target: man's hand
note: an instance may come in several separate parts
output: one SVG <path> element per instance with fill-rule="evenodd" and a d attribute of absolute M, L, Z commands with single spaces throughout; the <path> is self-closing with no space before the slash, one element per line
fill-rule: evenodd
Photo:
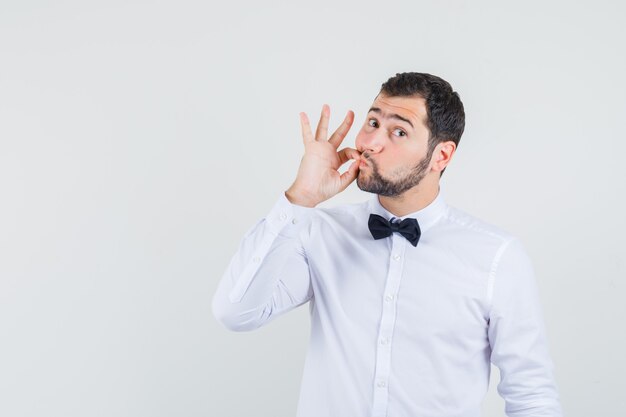
<path fill-rule="evenodd" d="M 306 113 L 300 112 L 300 119 L 305 150 L 295 181 L 284 194 L 291 203 L 308 207 L 313 207 L 322 202 L 345 190 L 350 183 L 356 179 L 359 170 L 360 154 L 356 149 L 350 148 L 337 149 L 347 134 L 354 120 L 354 113 L 349 110 L 343 122 L 327 141 L 328 123 L 330 115 L 330 107 L 325 104 L 322 108 L 321 116 L 317 128 L 315 137 L 313 137 L 310 124 Z M 338 173 L 338 168 L 351 159 L 355 160 L 343 174 Z"/>

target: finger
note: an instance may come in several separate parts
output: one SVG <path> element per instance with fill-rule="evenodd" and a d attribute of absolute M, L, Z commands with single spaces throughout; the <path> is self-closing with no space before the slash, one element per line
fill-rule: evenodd
<path fill-rule="evenodd" d="M 306 114 L 307 113 L 301 112 L 300 115 L 301 128 L 302 132 L 303 142 L 305 143 L 314 141 L 310 125 L 310 123 Z"/>
<path fill-rule="evenodd" d="M 350 129 L 354 120 L 354 113 L 350 110 L 349 110 L 343 122 L 333 134 L 328 141 L 336 148 L 338 148 Z"/>
<path fill-rule="evenodd" d="M 359 160 L 361 156 L 361 155 L 356 149 L 350 148 L 344 148 L 337 153 L 340 160 L 340 163 L 343 164 L 349 160 L 353 159 L 355 160 Z"/>
<path fill-rule="evenodd" d="M 340 177 L 341 188 L 340 191 L 342 191 L 346 189 L 350 183 L 352 183 L 356 178 L 358 174 L 359 168 L 359 161 L 357 160 L 351 164 L 347 171 L 344 172 Z"/>
<path fill-rule="evenodd" d="M 326 140 L 328 133 L 328 122 L 330 114 L 330 109 L 328 105 L 324 104 L 322 108 L 320 119 L 316 131 L 315 140 L 319 141 Z"/>

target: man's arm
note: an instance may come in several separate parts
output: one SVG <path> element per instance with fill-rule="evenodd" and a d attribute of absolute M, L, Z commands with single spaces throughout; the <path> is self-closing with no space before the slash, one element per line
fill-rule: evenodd
<path fill-rule="evenodd" d="M 553 372 L 553 364 L 550 357 L 540 301 L 532 264 L 522 244 L 517 238 L 513 238 L 502 245 L 494 261 L 489 289 L 491 298 L 491 305 L 488 334 L 491 347 L 491 362 L 499 368 L 501 377 L 497 388 L 500 395 L 505 401 L 505 411 L 508 417 L 561 417 L 562 413 L 558 392 Z"/>
<path fill-rule="evenodd" d="M 225 327 L 235 331 L 253 330 L 265 324 L 274 318 L 308 301 L 313 295 L 310 283 L 308 264 L 300 235 L 309 226 L 314 209 L 292 205 L 283 194 L 267 215 L 246 233 L 223 275 L 213 299 L 212 309 L 214 315 Z"/>
<path fill-rule="evenodd" d="M 330 109 L 324 104 L 315 137 L 313 136 L 306 113 L 300 113 L 303 143 L 305 150 L 296 179 L 290 188 L 281 196 L 267 216 L 246 233 L 222 278 L 213 299 L 213 315 L 229 329 L 239 331 L 256 329 L 276 317 L 306 302 L 313 296 L 307 259 L 302 239 L 307 233 L 307 228 L 310 224 L 315 206 L 345 189 L 357 176 L 360 153 L 351 147 L 337 150 L 350 128 L 354 118 L 353 112 L 349 111 L 344 121 L 328 140 L 327 132 Z M 351 159 L 356 159 L 344 174 L 338 172 L 339 167 Z"/>

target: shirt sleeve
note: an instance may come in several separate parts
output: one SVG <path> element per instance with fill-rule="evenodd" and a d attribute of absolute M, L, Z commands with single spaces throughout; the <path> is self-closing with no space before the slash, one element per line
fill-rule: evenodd
<path fill-rule="evenodd" d="M 212 303 L 212 311 L 217 320 L 230 330 L 237 331 L 247 331 L 256 329 L 288 311 L 305 303 L 313 296 L 307 259 L 303 247 L 301 234 L 306 233 L 312 219 L 315 209 L 292 204 L 283 193 L 266 216 L 255 224 L 244 236 L 218 284 Z"/>
<path fill-rule="evenodd" d="M 555 379 L 553 373 L 553 365 L 550 356 L 538 291 L 531 261 L 519 239 L 513 238 L 502 244 L 494 261 L 490 283 L 491 306 L 489 320 L 488 336 L 491 348 L 491 362 L 500 369 L 500 381 L 497 387 L 498 392 L 505 402 L 505 414 L 510 417 L 561 417 L 562 413 Z"/>

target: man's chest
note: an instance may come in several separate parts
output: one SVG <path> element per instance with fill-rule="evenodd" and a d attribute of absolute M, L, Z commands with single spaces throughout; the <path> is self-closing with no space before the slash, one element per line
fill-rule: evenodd
<path fill-rule="evenodd" d="M 404 328 L 418 327 L 423 334 L 452 333 L 466 332 L 482 334 L 487 325 L 487 293 L 489 270 L 488 265 L 466 253 L 450 252 L 441 242 L 425 237 L 415 248 L 398 235 L 390 236 L 387 241 L 376 241 L 372 239 L 355 239 L 349 234 L 330 237 L 327 232 L 323 243 L 310 248 L 316 252 L 308 255 L 311 278 L 317 306 L 332 315 L 340 315 L 358 326 L 378 326 L 385 320 L 401 321 Z"/>

